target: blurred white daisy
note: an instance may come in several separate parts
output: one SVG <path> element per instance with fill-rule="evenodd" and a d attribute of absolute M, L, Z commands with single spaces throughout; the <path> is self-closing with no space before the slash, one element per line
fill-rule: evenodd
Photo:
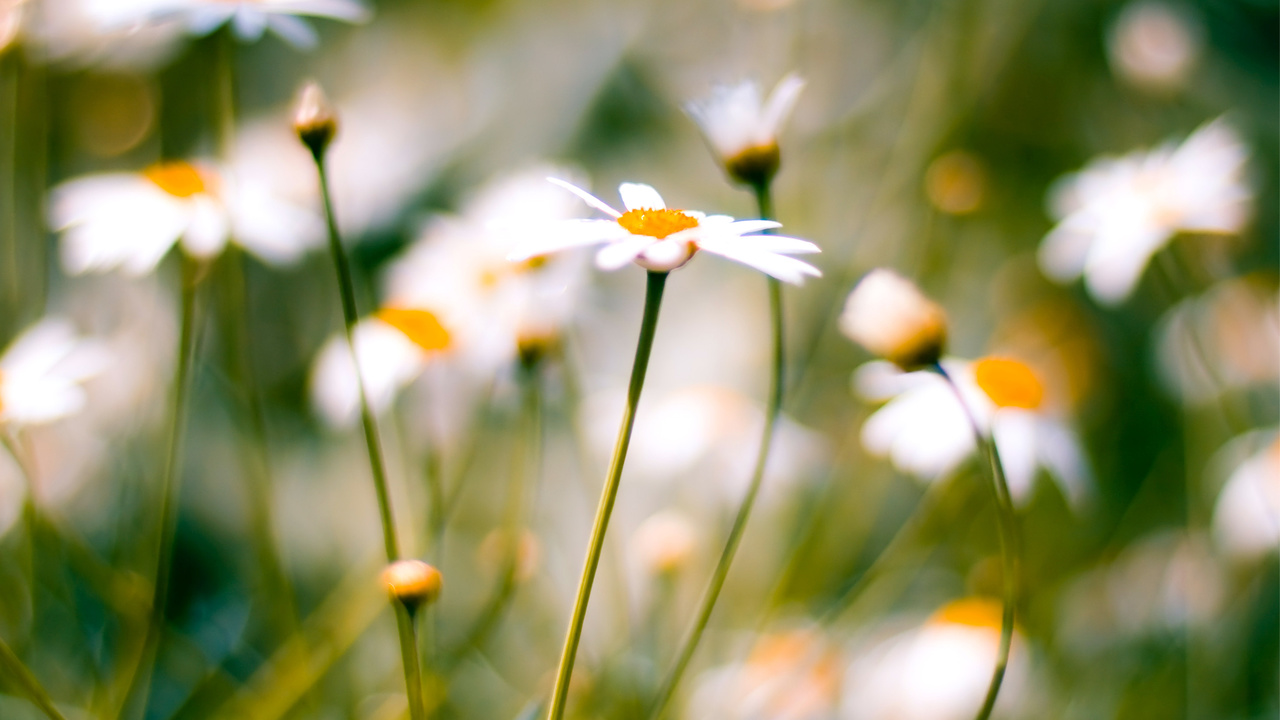
<path fill-rule="evenodd" d="M 1223 452 L 1236 455 L 1247 448 L 1257 448 L 1235 466 L 1218 496 L 1212 520 L 1213 537 L 1218 546 L 1235 558 L 1249 560 L 1264 556 L 1280 547 L 1280 437 L 1273 430 L 1250 433 L 1230 443 Z"/>
<path fill-rule="evenodd" d="M 1058 483 L 1065 498 L 1073 508 L 1080 509 L 1091 493 L 1091 473 L 1078 439 L 1068 425 L 1044 405 L 1044 388 L 1033 371 L 1022 362 L 1001 358 L 986 358 L 972 362 L 948 358 L 941 363 L 958 387 L 981 430 L 994 438 L 1014 501 L 1023 506 L 1030 500 L 1038 470 L 1043 467 Z M 888 458 L 897 469 L 930 483 L 947 476 L 978 448 L 968 416 L 948 383 L 933 371 L 904 372 L 888 362 L 874 361 L 858 368 L 853 377 L 855 392 L 867 401 L 888 401 L 867 419 L 861 431 L 862 444 L 872 455 Z"/>
<path fill-rule="evenodd" d="M 937 362 L 945 348 L 947 336 L 947 317 L 942 308 L 919 291 L 914 284 L 890 270 L 876 268 L 860 280 L 848 297 L 838 322 L 840 331 L 875 355 L 884 357 L 905 370 L 911 370 L 932 365 Z"/>
<path fill-rule="evenodd" d="M 688 717 L 734 720 L 827 720 L 836 717 L 840 694 L 842 658 L 826 639 L 811 630 L 797 630 L 765 636 L 758 641 L 745 661 L 708 670 L 698 678 L 689 705 Z"/>
<path fill-rule="evenodd" d="M 1134 85 L 1151 90 L 1174 90 L 1183 86 L 1199 58 L 1202 44 L 1201 29 L 1184 10 L 1161 2 L 1142 1 L 1130 4 L 1119 16 L 1108 38 L 1108 47 L 1111 65 L 1118 75 Z"/>
<path fill-rule="evenodd" d="M 508 255 L 508 259 L 519 262 L 569 248 L 608 243 L 596 255 L 596 265 L 605 270 L 615 270 L 633 261 L 650 271 L 665 272 L 684 266 L 699 249 L 717 254 L 747 265 L 785 282 L 802 284 L 805 276 L 821 276 L 820 270 L 789 255 L 821 252 L 817 246 L 807 241 L 775 235 L 751 235 L 782 225 L 770 220 L 737 220 L 725 215 L 706 215 L 699 212 L 669 209 L 658 192 L 646 184 L 624 183 L 618 188 L 627 212 L 620 212 L 584 190 L 567 182 L 551 178 L 552 182 L 570 191 L 594 208 L 611 216 L 613 220 L 588 219 L 567 221 L 529 230 L 533 237 Z"/>
<path fill-rule="evenodd" d="M 387 307 L 355 325 L 350 346 L 344 334 L 335 334 L 320 350 L 312 370 L 311 385 L 313 403 L 323 418 L 333 427 L 350 427 L 360 416 L 361 385 L 357 385 L 356 361 L 359 366 L 364 395 L 372 412 L 378 415 L 390 408 L 400 390 L 419 376 L 432 356 L 451 347 L 451 336 L 433 313 L 422 309 Z"/>
<path fill-rule="evenodd" d="M 777 171 L 780 161 L 777 137 L 782 125 L 791 113 L 806 82 L 795 74 L 789 74 L 780 81 L 766 101 L 762 101 L 760 89 L 756 83 L 747 81 L 734 85 L 717 86 L 706 100 L 687 103 L 686 111 L 695 120 L 730 176 L 741 182 L 752 184 L 767 182 Z"/>
<path fill-rule="evenodd" d="M 982 705 L 999 651 L 1002 611 L 999 601 L 983 598 L 968 598 L 950 602 L 919 626 L 859 649 L 844 678 L 845 693 L 839 717 L 843 720 L 959 720 L 972 718 Z M 1004 686 L 996 704 L 996 715 L 1004 715 L 1023 700 L 1030 670 L 1024 652 L 1019 652 L 1020 635 L 1016 633 Z"/>
<path fill-rule="evenodd" d="M 370 12 L 359 0 L 112 0 L 93 4 L 95 18 L 107 29 L 145 25 L 157 22 L 175 21 L 181 23 L 191 35 L 204 36 L 229 23 L 237 38 L 244 41 L 257 41 L 268 29 L 295 47 L 312 48 L 317 42 L 316 31 L 301 16 L 323 17 L 353 23 L 366 21 Z"/>
<path fill-rule="evenodd" d="M 267 262 L 279 264 L 291 263 L 321 239 L 322 225 L 315 213 L 276 199 L 261 183 L 207 166 L 178 161 L 156 164 L 141 172 L 90 175 L 68 181 L 53 189 L 50 206 L 50 224 L 63 234 L 62 263 L 68 274 L 109 271 L 118 267 L 132 276 L 151 272 L 176 242 L 193 257 L 204 259 L 218 255 L 231 239 Z"/>
<path fill-rule="evenodd" d="M 1157 326 L 1155 358 L 1160 377 L 1167 389 L 1176 396 L 1194 403 L 1210 401 L 1229 391 L 1254 387 L 1274 387 L 1280 380 L 1280 297 L 1273 279 L 1257 275 L 1234 278 L 1217 283 L 1201 295 L 1183 300 L 1168 311 Z"/>
<path fill-rule="evenodd" d="M 1051 213 L 1060 221 L 1044 239 L 1038 254 L 1040 266 L 1049 277 L 1063 284 L 1083 275 L 1087 290 L 1100 302 L 1113 306 L 1131 295 L 1150 259 L 1179 232 L 1233 234 L 1242 230 L 1249 217 L 1252 191 L 1244 175 L 1248 151 L 1228 123 L 1219 119 L 1203 125 L 1178 146 L 1167 145 L 1150 151 L 1140 151 L 1118 158 L 1101 158 L 1056 183 L 1050 194 Z"/>
<path fill-rule="evenodd" d="M 71 324 L 65 320 L 48 318 L 29 328 L 16 338 L 0 358 L 0 422 L 12 426 L 21 426 L 43 424 L 78 412 L 85 406 L 86 396 L 83 383 L 101 372 L 108 361 L 108 353 L 99 342 L 78 336 Z"/>

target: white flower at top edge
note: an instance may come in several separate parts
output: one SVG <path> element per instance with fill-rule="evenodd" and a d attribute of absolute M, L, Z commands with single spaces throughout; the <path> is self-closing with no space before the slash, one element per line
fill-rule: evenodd
<path fill-rule="evenodd" d="M 762 101 L 760 89 L 756 83 L 747 81 L 734 85 L 717 86 L 706 100 L 687 103 L 686 110 L 699 126 L 714 150 L 734 178 L 746 182 L 770 179 L 778 164 L 777 135 L 794 108 L 805 81 L 795 74 L 788 74 L 776 86 L 766 101 Z"/>
<path fill-rule="evenodd" d="M 86 396 L 82 383 L 101 372 L 109 360 L 107 352 L 100 343 L 78 336 L 68 321 L 58 319 L 46 319 L 24 331 L 0 357 L 0 423 L 22 426 L 46 423 L 79 412 L 85 404 Z"/>
<path fill-rule="evenodd" d="M 301 16 L 323 17 L 353 23 L 365 21 L 369 15 L 368 7 L 357 0 L 130 0 L 126 2 L 113 1 L 94 4 L 94 16 L 107 29 L 150 24 L 156 22 L 179 21 L 189 34 L 200 36 L 206 35 L 229 23 L 236 36 L 243 41 L 257 41 L 268 29 L 297 48 L 312 48 L 317 42 L 316 32 Z"/>
<path fill-rule="evenodd" d="M 993 434 L 1014 501 L 1022 506 L 1031 499 L 1036 472 L 1043 467 L 1056 480 L 1069 504 L 1077 509 L 1087 502 L 1092 491 L 1091 473 L 1078 439 L 1068 425 L 1043 407 L 1039 393 L 1024 377 L 1003 367 L 993 366 L 1006 380 L 993 380 L 979 363 L 1012 362 L 991 358 L 980 361 L 945 359 L 941 363 L 955 382 L 983 432 Z M 905 372 L 888 362 L 875 361 L 859 367 L 853 377 L 855 392 L 868 401 L 888 401 L 867 419 L 861 431 L 862 444 L 872 455 L 888 458 L 895 468 L 931 483 L 948 475 L 978 449 L 969 419 L 947 382 L 933 371 Z M 991 397 L 994 392 L 1002 402 L 998 405 Z"/>
<path fill-rule="evenodd" d="M 752 267 L 780 280 L 801 285 L 806 276 L 821 276 L 818 269 L 789 255 L 821 252 L 812 242 L 782 236 L 752 234 L 779 227 L 780 223 L 767 220 L 735 220 L 727 215 L 706 215 L 699 212 L 669 209 L 657 191 L 645 184 L 623 183 L 618 190 L 627 212 L 620 212 L 584 190 L 561 180 L 550 178 L 552 182 L 575 194 L 592 207 L 611 216 L 613 220 L 593 219 L 572 220 L 529 231 L 534 237 L 519 246 L 507 256 L 510 261 L 523 261 L 565 249 L 607 243 L 596 255 L 596 265 L 605 270 L 615 270 L 633 261 L 650 271 L 667 272 L 683 266 L 699 250 L 720 255 Z"/>
<path fill-rule="evenodd" d="M 1151 258 L 1179 232 L 1233 234 L 1243 230 L 1248 218 L 1253 193 L 1244 175 L 1249 151 L 1226 122 L 1218 119 L 1200 127 L 1180 145 L 1096 160 L 1082 170 L 1059 181 L 1051 193 L 1051 211 L 1060 222 L 1045 238 L 1038 252 L 1040 266 L 1049 277 L 1064 284 L 1082 276 L 1091 296 L 1109 306 L 1123 301 L 1132 293 Z"/>
<path fill-rule="evenodd" d="M 135 276 L 151 272 L 176 242 L 195 258 L 211 258 L 221 252 L 230 238 L 266 261 L 282 265 L 293 261 L 321 240 L 322 224 L 315 213 L 279 200 L 249 177 L 238 182 L 231 172 L 220 172 L 211 166 L 174 161 L 154 165 L 141 172 L 90 175 L 65 182 L 52 190 L 49 224 L 62 233 L 62 264 L 69 274 L 107 271 L 117 268 Z"/>

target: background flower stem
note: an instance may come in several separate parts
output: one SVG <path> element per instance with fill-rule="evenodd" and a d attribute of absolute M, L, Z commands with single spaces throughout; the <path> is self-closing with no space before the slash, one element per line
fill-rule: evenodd
<path fill-rule="evenodd" d="M 549 720 L 560 720 L 564 713 L 572 671 L 590 595 L 630 441 L 637 406 L 642 391 L 668 273 L 650 271 L 647 276 L 645 306 L 628 391 L 627 402 L 609 470 L 599 504 L 569 628 L 567 632 L 548 714 Z"/>
<path fill-rule="evenodd" d="M 336 221 L 323 153 L 318 151 L 314 156 L 328 231 L 329 247 L 336 271 L 343 308 L 345 333 L 355 369 L 359 393 L 362 422 L 381 520 L 385 553 L 388 563 L 400 559 L 400 553 L 384 462 L 375 417 L 368 403 L 354 343 L 354 329 L 358 321 L 358 317 L 353 280 Z M 396 609 L 402 659 L 411 719 L 422 720 L 427 717 L 421 681 L 415 625 L 402 603 L 392 602 Z"/>
<path fill-rule="evenodd" d="M 769 399 L 758 453 L 748 489 L 738 509 L 723 549 L 701 601 L 693 624 L 681 645 L 674 665 L 660 687 L 649 714 L 650 718 L 659 718 L 667 706 L 700 641 L 727 577 L 762 483 L 783 398 L 785 369 L 785 342 L 780 281 L 768 276 L 767 283 L 769 293 L 773 348 Z M 753 186 L 761 219 L 773 219 L 773 210 L 770 186 L 767 181 Z"/>
<path fill-rule="evenodd" d="M 1020 546 L 1015 513 L 1010 492 L 994 437 L 983 433 L 969 405 L 965 400 L 954 380 L 940 364 L 935 364 L 932 369 L 939 373 L 948 383 L 966 414 L 975 434 L 975 439 L 985 450 L 991 471 L 997 510 L 999 536 L 1002 558 L 1004 592 L 1000 642 L 996 662 L 983 704 L 975 720 L 987 720 L 991 715 L 1001 687 L 1007 666 L 1011 647 L 1018 588 L 1020 584 Z"/>

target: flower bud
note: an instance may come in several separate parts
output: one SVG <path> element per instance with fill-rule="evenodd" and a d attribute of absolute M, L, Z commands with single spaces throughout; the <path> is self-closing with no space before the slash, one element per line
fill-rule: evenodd
<path fill-rule="evenodd" d="M 381 578 L 392 599 L 399 601 L 412 611 L 421 605 L 433 602 L 439 594 L 442 586 L 442 575 L 437 569 L 425 562 L 415 559 L 401 559 L 390 564 L 382 571 Z"/>
<path fill-rule="evenodd" d="M 647 572 L 657 575 L 664 575 L 678 571 L 688 563 L 698 546 L 698 534 L 692 523 L 682 514 L 674 511 L 662 511 L 645 520 L 636 531 L 632 539 L 633 551 Z"/>
<path fill-rule="evenodd" d="M 337 128 L 337 120 L 333 109 L 319 85 L 314 82 L 309 82 L 302 88 L 294 115 L 294 129 L 300 139 L 311 151 L 316 158 L 322 157 L 336 134 Z"/>
<path fill-rule="evenodd" d="M 847 336 L 873 353 L 889 360 L 905 370 L 910 371 L 937 364 L 946 345 L 947 323 L 945 312 L 939 305 L 923 295 L 911 282 L 889 270 L 877 269 L 867 274 L 851 292 L 839 321 L 840 328 Z"/>

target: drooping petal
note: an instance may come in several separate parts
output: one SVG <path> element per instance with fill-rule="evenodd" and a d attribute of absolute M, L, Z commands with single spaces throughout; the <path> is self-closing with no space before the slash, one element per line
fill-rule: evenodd
<path fill-rule="evenodd" d="M 737 239 L 711 238 L 698 242 L 699 248 L 745 264 L 782 281 L 798 285 L 802 284 L 806 276 L 820 277 L 821 273 L 818 269 L 808 264 L 790 257 L 749 247 L 745 248 L 734 246 Z"/>
<path fill-rule="evenodd" d="M 614 221 L 593 219 L 565 221 L 540 230 L 532 236 L 518 242 L 506 256 L 508 261 L 521 262 L 531 258 L 564 250 L 617 240 L 631 236 L 628 232 Z"/>
<path fill-rule="evenodd" d="M 600 250 L 596 257 L 596 264 L 600 269 L 610 271 L 618 269 L 635 259 L 649 247 L 655 243 L 656 239 L 648 236 L 628 235 L 629 236 L 612 243 Z"/>
<path fill-rule="evenodd" d="M 656 210 L 666 209 L 666 205 L 658 192 L 652 187 L 646 184 L 638 183 L 622 183 L 619 188 L 619 193 L 627 210 L 651 209 Z"/>
<path fill-rule="evenodd" d="M 585 190 L 565 181 L 552 177 L 547 177 L 549 181 L 573 193 L 589 205 L 615 218 L 621 217 L 621 213 L 614 209 L 606 203 Z"/>
<path fill-rule="evenodd" d="M 775 235 L 753 235 L 737 238 L 732 241 L 743 247 L 769 252 L 787 254 L 811 254 L 820 253 L 821 249 L 816 244 L 801 239 Z"/>

